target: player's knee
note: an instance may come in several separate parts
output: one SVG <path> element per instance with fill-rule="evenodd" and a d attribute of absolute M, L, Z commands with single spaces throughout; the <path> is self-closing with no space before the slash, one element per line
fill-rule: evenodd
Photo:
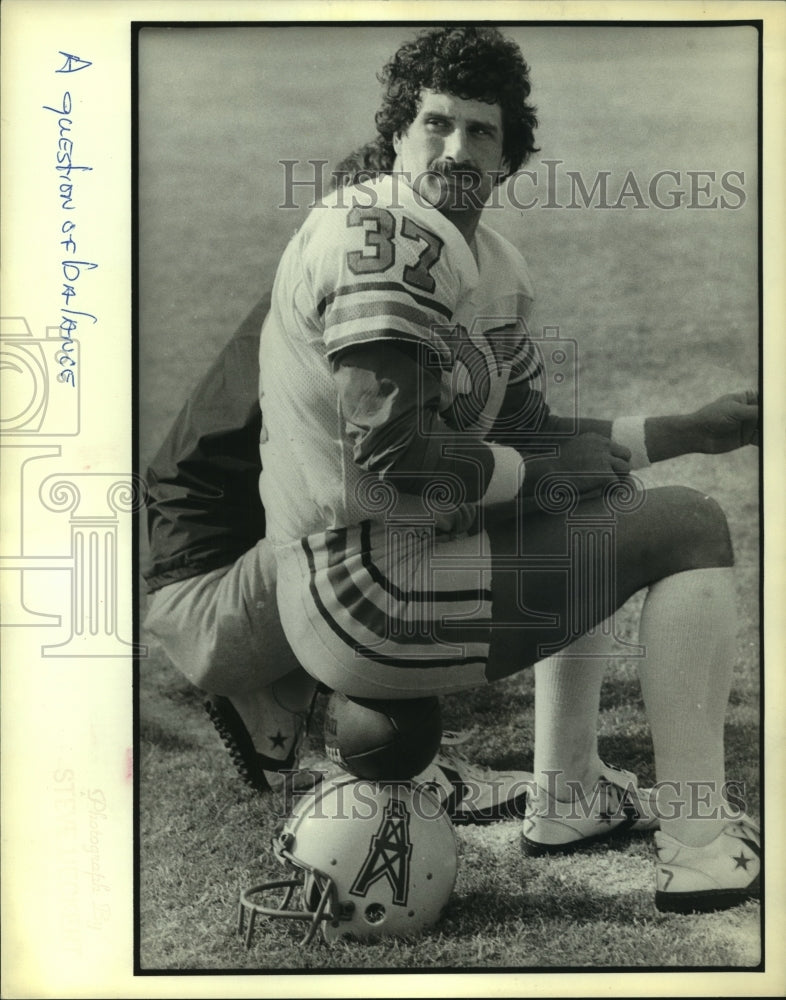
<path fill-rule="evenodd" d="M 671 487 L 675 523 L 677 528 L 675 541 L 687 563 L 686 568 L 694 569 L 719 567 L 732 565 L 734 560 L 732 544 L 727 520 L 723 509 L 715 499 L 699 491 L 685 487 Z"/>

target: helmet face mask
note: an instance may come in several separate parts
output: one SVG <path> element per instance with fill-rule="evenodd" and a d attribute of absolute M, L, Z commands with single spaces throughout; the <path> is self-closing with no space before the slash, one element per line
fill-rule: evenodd
<path fill-rule="evenodd" d="M 244 890 L 240 898 L 239 929 L 250 945 L 257 913 L 272 919 L 296 919 L 310 924 L 301 944 L 309 944 L 319 931 L 327 942 L 346 936 L 357 938 L 413 935 L 437 921 L 453 890 L 457 871 L 457 852 L 454 830 L 439 801 L 424 787 L 415 788 L 410 782 L 380 783 L 345 776 L 323 783 L 299 802 L 274 844 L 274 855 L 295 873 L 293 878 L 267 883 Z M 266 894 L 286 890 L 276 906 L 263 902 Z"/>

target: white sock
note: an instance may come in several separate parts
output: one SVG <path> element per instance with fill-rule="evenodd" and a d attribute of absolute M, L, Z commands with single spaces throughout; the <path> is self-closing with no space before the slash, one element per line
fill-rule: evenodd
<path fill-rule="evenodd" d="M 647 657 L 640 670 L 641 685 L 654 745 L 657 781 L 664 784 L 658 795 L 661 829 L 688 845 L 700 846 L 714 839 L 728 814 L 722 792 L 725 779 L 723 730 L 736 653 L 736 604 L 732 568 L 713 568 L 682 572 L 658 582 L 650 588 L 642 610 L 639 638 Z"/>
<path fill-rule="evenodd" d="M 591 792 L 602 766 L 598 751 L 597 733 L 600 690 L 607 663 L 604 653 L 608 650 L 609 639 L 599 624 L 594 633 L 579 638 L 566 649 L 535 665 L 535 725 L 534 772 L 536 781 L 559 799 L 569 800 L 576 781 Z"/>

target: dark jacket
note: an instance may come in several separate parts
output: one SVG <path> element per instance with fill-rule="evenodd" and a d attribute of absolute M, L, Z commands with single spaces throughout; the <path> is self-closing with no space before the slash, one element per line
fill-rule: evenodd
<path fill-rule="evenodd" d="M 232 563 L 265 535 L 265 517 L 257 486 L 260 472 L 259 441 L 261 421 L 258 393 L 258 356 L 260 331 L 271 301 L 269 291 L 247 316 L 182 409 L 146 473 L 149 556 L 141 571 L 149 591 Z"/>

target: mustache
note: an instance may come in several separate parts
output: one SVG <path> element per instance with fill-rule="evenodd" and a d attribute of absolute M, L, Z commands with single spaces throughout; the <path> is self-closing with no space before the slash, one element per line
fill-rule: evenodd
<path fill-rule="evenodd" d="M 461 174 L 468 174 L 480 177 L 480 171 L 472 164 L 468 162 L 458 162 L 451 160 L 438 160 L 431 164 L 430 169 L 435 172 L 446 178 Z"/>

